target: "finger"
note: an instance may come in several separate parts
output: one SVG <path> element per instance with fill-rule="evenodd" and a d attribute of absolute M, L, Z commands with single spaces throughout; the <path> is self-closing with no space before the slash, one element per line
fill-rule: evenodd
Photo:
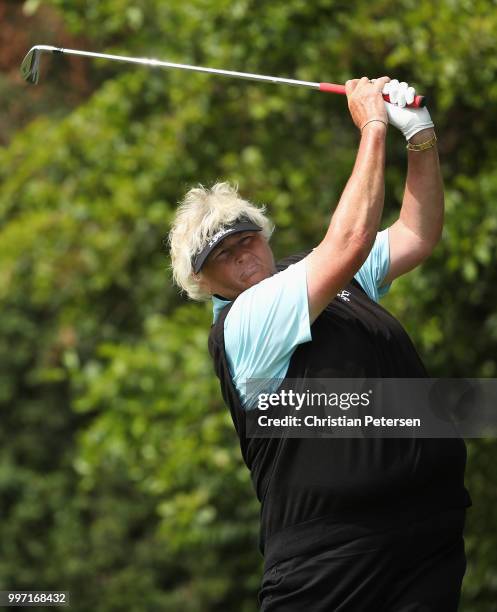
<path fill-rule="evenodd" d="M 392 79 L 390 82 L 389 94 L 390 102 L 394 104 L 397 102 L 398 93 L 399 81 L 396 79 Z"/>
<path fill-rule="evenodd" d="M 397 90 L 397 105 L 401 108 L 403 108 L 406 104 L 406 98 L 407 84 L 405 81 L 401 81 L 403 82 L 399 83 L 399 87 Z"/>
<path fill-rule="evenodd" d="M 399 85 L 398 96 L 397 101 L 397 105 L 402 108 L 405 107 L 406 103 L 406 92 L 408 88 L 408 86 L 406 82 L 401 82 Z"/>
<path fill-rule="evenodd" d="M 346 88 L 346 94 L 348 95 L 354 93 L 356 89 L 360 87 L 364 87 L 365 85 L 369 84 L 369 78 L 367 77 L 362 77 L 359 79 L 353 79 L 352 81 L 353 85 L 351 87 L 349 91 L 347 91 L 347 85 Z"/>
<path fill-rule="evenodd" d="M 373 79 L 372 82 L 375 86 L 375 88 L 378 92 L 382 92 L 383 93 L 384 88 L 386 85 L 390 80 L 390 78 L 386 76 L 377 79 Z"/>
<path fill-rule="evenodd" d="M 352 93 L 355 89 L 356 88 L 358 83 L 359 83 L 359 79 L 352 79 L 347 81 L 346 80 L 345 87 L 347 96 L 348 95 Z"/>
<path fill-rule="evenodd" d="M 414 100 L 415 96 L 415 89 L 412 87 L 408 87 L 405 98 L 406 98 L 406 102 L 407 104 L 411 104 Z"/>

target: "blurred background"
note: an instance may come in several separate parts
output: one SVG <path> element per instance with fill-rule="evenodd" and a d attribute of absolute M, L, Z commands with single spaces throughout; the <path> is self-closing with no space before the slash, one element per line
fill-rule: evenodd
<path fill-rule="evenodd" d="M 346 99 L 309 90 L 69 57 L 43 57 L 40 85 L 28 86 L 19 75 L 20 62 L 31 45 L 43 44 L 138 56 L 315 81 L 344 82 L 351 77 L 389 75 L 409 82 L 427 97 L 438 135 L 446 189 L 446 222 L 442 241 L 428 262 L 395 282 L 383 304 L 404 323 L 433 377 L 497 377 L 497 122 L 496 1 L 408 0 L 291 0 L 268 2 L 253 0 L 88 0 L 84 2 L 0 0 L 0 513 L 0 589 L 69 590 L 73 611 L 255 611 L 263 561 L 257 549 L 259 509 L 228 410 L 224 406 L 206 347 L 212 308 L 187 301 L 172 285 L 165 239 L 178 202 L 189 187 L 224 179 L 237 182 L 244 197 L 266 206 L 277 227 L 272 244 L 278 258 L 319 243 L 352 167 L 359 136 L 348 116 Z M 467 486 L 473 498 L 466 529 L 468 564 L 461 607 L 462 612 L 497 611 L 497 442 L 493 439 L 468 440 Z M 384 229 L 398 217 L 406 165 L 405 139 L 392 128 L 389 134 Z"/>

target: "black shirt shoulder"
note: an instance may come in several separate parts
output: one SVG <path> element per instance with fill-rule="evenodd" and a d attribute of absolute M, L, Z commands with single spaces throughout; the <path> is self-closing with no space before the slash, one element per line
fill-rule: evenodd
<path fill-rule="evenodd" d="M 307 249 L 309 250 L 302 251 L 298 253 L 290 255 L 284 258 L 277 261 L 276 266 L 277 271 L 279 272 L 285 269 L 289 266 L 296 263 L 307 256 L 314 249 Z"/>

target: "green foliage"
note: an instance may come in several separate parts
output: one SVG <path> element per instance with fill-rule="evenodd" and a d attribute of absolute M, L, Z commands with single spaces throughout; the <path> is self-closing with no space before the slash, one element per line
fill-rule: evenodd
<path fill-rule="evenodd" d="M 211 315 L 209 305 L 188 304 L 172 285 L 163 243 L 178 200 L 191 185 L 225 179 L 237 181 L 244 196 L 265 205 L 277 228 L 273 241 L 277 257 L 317 244 L 352 168 L 358 136 L 348 118 L 345 99 L 307 90 L 102 62 L 97 69 L 102 84 L 91 98 L 61 120 L 41 116 L 0 151 L 0 399 L 2 403 L 0 498 L 2 506 L 0 588 L 70 589 L 74 610 L 255 610 L 262 562 L 257 551 L 258 506 L 227 409 L 223 406 L 206 347 Z M 52 1 L 69 28 L 92 39 L 95 49 L 319 81 L 343 82 L 352 76 L 391 74 L 415 83 L 428 97 L 439 136 L 446 187 L 446 221 L 443 239 L 425 265 L 395 282 L 385 304 L 406 326 L 433 376 L 496 376 L 497 276 L 494 266 L 497 231 L 497 187 L 494 106 L 497 96 L 494 38 L 497 22 L 494 2 L 358 1 L 217 2 L 145 2 L 126 0 Z M 467 482 L 475 504 L 469 512 L 467 539 L 469 562 L 462 609 L 467 612 L 489 611 L 497 598 L 495 440 L 470 441 Z M 405 173 L 405 149 L 400 135 L 389 136 L 386 207 L 383 228 L 397 218 Z M 53 63 L 42 78 L 63 77 L 68 65 Z"/>

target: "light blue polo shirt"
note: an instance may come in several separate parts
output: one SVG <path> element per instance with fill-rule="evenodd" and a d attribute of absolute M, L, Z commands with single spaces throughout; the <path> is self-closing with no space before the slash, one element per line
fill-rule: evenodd
<path fill-rule="evenodd" d="M 249 407 L 245 386 L 246 379 L 272 380 L 270 385 L 261 382 L 261 389 L 251 388 L 251 393 L 270 392 L 276 389 L 288 370 L 291 357 L 297 345 L 312 340 L 309 317 L 305 258 L 249 288 L 237 297 L 225 320 L 224 327 L 225 352 L 233 381 L 245 408 Z M 389 291 L 391 284 L 381 287 L 390 265 L 388 228 L 379 232 L 367 259 L 354 277 L 372 300 L 377 301 Z M 212 297 L 214 323 L 220 312 L 230 301 Z"/>

